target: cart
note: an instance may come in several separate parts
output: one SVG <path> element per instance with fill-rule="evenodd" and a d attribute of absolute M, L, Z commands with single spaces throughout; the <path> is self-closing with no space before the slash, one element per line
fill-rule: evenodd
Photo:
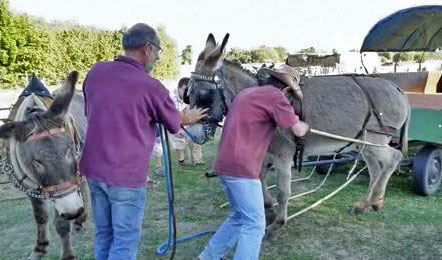
<path fill-rule="evenodd" d="M 397 84 L 408 96 L 411 108 L 408 136 L 408 142 L 410 147 L 418 152 L 411 158 L 405 158 L 401 163 L 401 167 L 412 167 L 412 185 L 415 192 L 424 196 L 432 194 L 441 188 L 442 162 L 442 70 L 428 72 L 424 71 L 416 72 L 394 73 L 377 74 L 375 75 L 389 80 Z M 375 24 L 365 38 L 361 50 L 361 62 L 363 52 L 395 52 L 420 51 L 424 52 L 442 50 L 442 5 L 429 5 L 409 8 L 394 13 Z M 333 167 L 355 160 L 355 154 L 345 154 L 333 160 L 329 157 L 321 156 L 320 161 L 312 160 L 304 162 L 305 166 L 316 165 L 319 172 L 326 172 L 325 166 L 333 164 Z"/>

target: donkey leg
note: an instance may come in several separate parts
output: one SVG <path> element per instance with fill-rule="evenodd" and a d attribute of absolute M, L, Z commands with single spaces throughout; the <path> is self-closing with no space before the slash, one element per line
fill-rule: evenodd
<path fill-rule="evenodd" d="M 48 209 L 46 200 L 38 199 L 29 197 L 30 201 L 32 205 L 34 216 L 36 222 L 37 228 L 37 239 L 36 244 L 27 259 L 30 260 L 37 260 L 42 258 L 47 252 L 47 248 L 49 244 L 48 235 Z"/>
<path fill-rule="evenodd" d="M 277 180 L 278 196 L 277 195 L 278 206 L 275 219 L 270 226 L 268 226 L 266 234 L 266 238 L 276 237 L 280 230 L 285 224 L 287 220 L 287 213 L 288 199 L 291 193 L 291 168 L 292 156 L 281 155 L 274 158 L 274 163 L 277 176 Z"/>
<path fill-rule="evenodd" d="M 84 203 L 84 207 L 85 209 L 80 216 L 75 219 L 73 223 L 75 232 L 76 231 L 79 231 L 83 229 L 84 227 L 85 222 L 87 221 L 89 205 L 89 196 L 90 196 L 89 192 L 89 188 L 86 181 L 84 179 L 80 185 L 80 191 L 82 195 L 82 198 Z"/>
<path fill-rule="evenodd" d="M 61 240 L 62 244 L 62 259 L 65 260 L 74 260 L 76 259 L 73 254 L 71 246 L 70 237 L 71 225 L 70 221 L 65 219 L 60 216 L 58 212 L 54 208 L 54 225 L 56 229 L 57 233 Z"/>
<path fill-rule="evenodd" d="M 264 200 L 265 213 L 266 217 L 266 221 L 267 225 L 268 225 L 273 222 L 273 221 L 275 217 L 275 212 L 273 206 L 275 204 L 275 200 L 269 192 L 267 188 L 267 173 L 272 164 L 272 159 L 270 155 L 266 155 L 262 167 L 261 178 L 260 176 L 261 181 L 262 189 Z"/>
<path fill-rule="evenodd" d="M 368 167 L 370 178 L 370 183 L 366 197 L 363 201 L 356 203 L 352 212 L 357 214 L 362 213 L 367 209 L 371 207 L 376 210 L 379 210 L 383 206 L 385 190 L 386 186 L 391 175 L 396 168 L 402 157 L 401 152 L 393 148 L 389 147 L 379 148 L 381 147 L 368 147 L 364 149 L 362 156 Z"/>
<path fill-rule="evenodd" d="M 377 181 L 374 183 L 369 192 L 370 195 L 369 200 L 373 209 L 376 211 L 380 210 L 384 205 L 386 187 L 391 176 L 396 169 L 402 158 L 402 154 L 399 150 L 389 147 L 384 149 L 381 154 L 380 158 L 382 167 L 382 172 Z"/>

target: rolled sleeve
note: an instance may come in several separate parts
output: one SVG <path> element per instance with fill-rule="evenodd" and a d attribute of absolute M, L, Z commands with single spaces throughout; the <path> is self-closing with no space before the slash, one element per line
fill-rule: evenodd
<path fill-rule="evenodd" d="M 155 120 L 159 123 L 163 124 L 168 131 L 173 134 L 177 133 L 181 128 L 181 114 L 175 107 L 173 100 L 169 96 L 167 91 L 164 91 L 155 101 Z"/>
<path fill-rule="evenodd" d="M 273 110 L 272 116 L 276 123 L 280 128 L 285 129 L 290 127 L 297 123 L 299 121 L 299 117 L 295 114 L 294 109 L 290 104 L 286 97 L 281 93 L 281 94 L 277 96 Z"/>

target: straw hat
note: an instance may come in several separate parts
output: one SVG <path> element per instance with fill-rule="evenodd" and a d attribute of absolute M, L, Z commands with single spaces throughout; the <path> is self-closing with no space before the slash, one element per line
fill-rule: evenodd
<path fill-rule="evenodd" d="M 293 90 L 294 94 L 300 99 L 304 98 L 303 97 L 303 94 L 301 89 L 299 85 L 300 77 L 299 73 L 292 67 L 285 64 L 281 65 L 281 66 L 270 69 L 271 68 L 261 68 L 270 75 L 275 77 L 282 81 L 283 82 L 289 87 Z"/>

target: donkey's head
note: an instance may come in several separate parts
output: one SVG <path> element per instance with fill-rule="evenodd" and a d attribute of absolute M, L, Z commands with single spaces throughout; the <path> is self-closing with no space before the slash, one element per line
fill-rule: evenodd
<path fill-rule="evenodd" d="M 5 139 L 12 139 L 16 148 L 18 164 L 25 169 L 23 172 L 38 185 L 42 188 L 49 197 L 54 202 L 59 214 L 67 219 L 73 219 L 83 212 L 83 202 L 79 194 L 78 189 L 77 155 L 73 138 L 66 127 L 65 118 L 69 105 L 74 93 L 76 83 L 79 73 L 75 71 L 70 73 L 64 85 L 58 93 L 50 107 L 46 110 L 36 104 L 41 100 L 33 94 L 25 99 L 22 104 L 26 102 L 28 105 L 23 112 L 23 120 L 10 122 L 5 124 L 0 127 L 0 138 Z"/>
<path fill-rule="evenodd" d="M 204 119 L 199 123 L 190 126 L 188 130 L 198 142 L 203 143 L 210 139 L 214 136 L 217 124 L 222 121 L 227 110 L 225 97 L 223 92 L 224 90 L 224 84 L 222 72 L 222 56 L 229 38 L 229 34 L 226 34 L 220 46 L 216 42 L 213 34 L 209 34 L 206 43 L 204 50 L 200 53 L 195 67 L 195 71 L 192 74 L 184 94 L 184 100 L 188 102 L 191 108 L 196 107 L 209 109 L 208 113 L 208 117 Z"/>

